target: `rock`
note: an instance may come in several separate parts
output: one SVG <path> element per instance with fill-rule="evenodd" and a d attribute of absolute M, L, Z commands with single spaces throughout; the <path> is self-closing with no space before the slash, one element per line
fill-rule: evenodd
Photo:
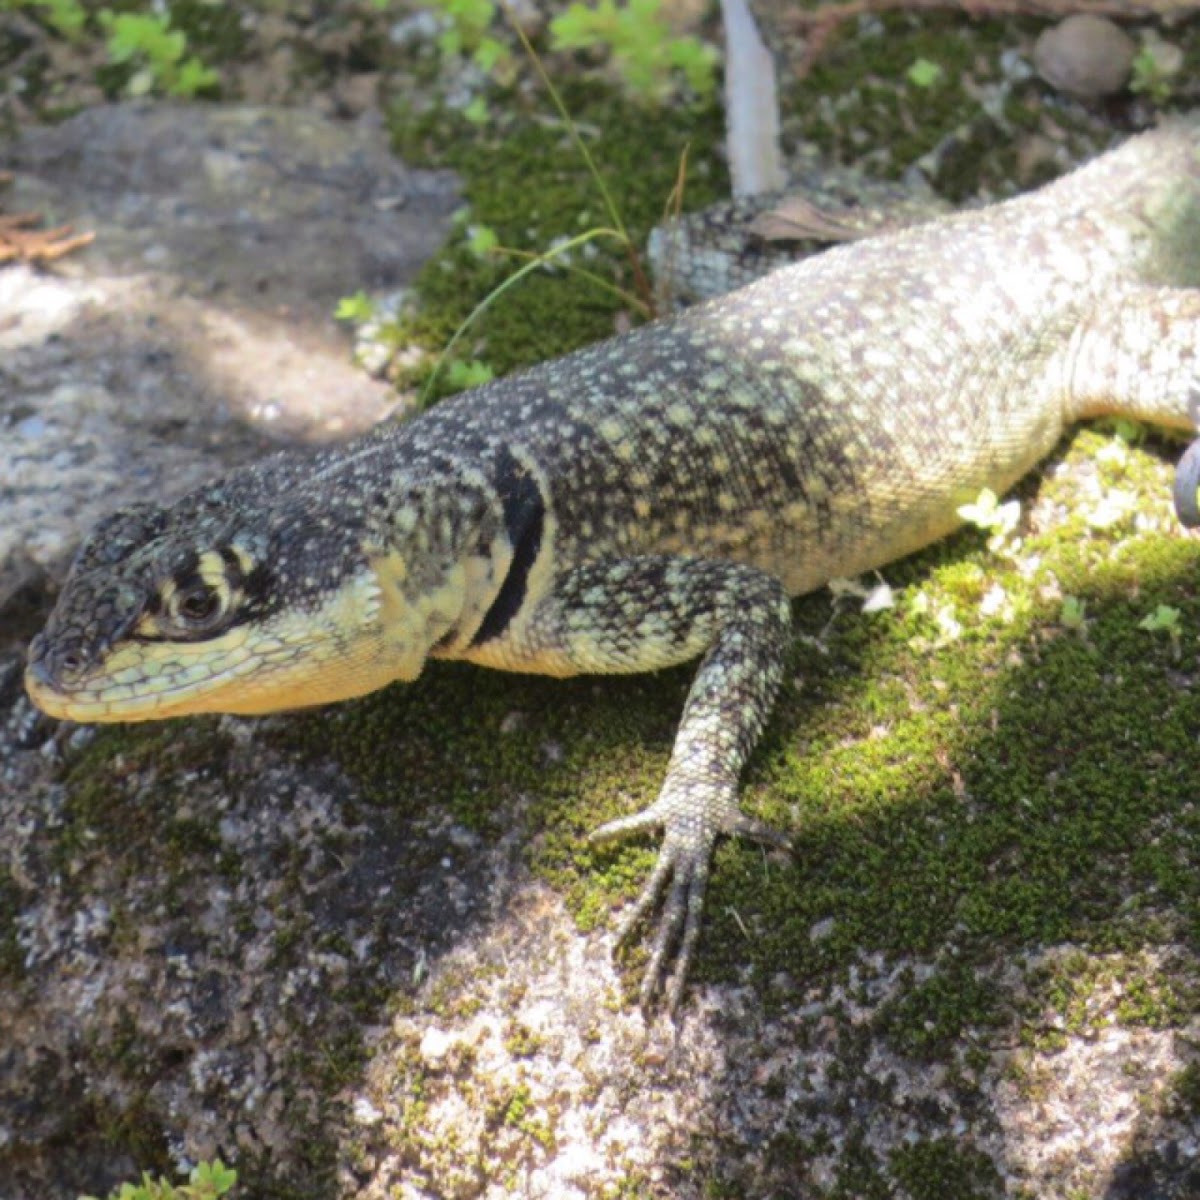
<path fill-rule="evenodd" d="M 1121 90 L 1127 83 L 1136 51 L 1136 44 L 1110 20 L 1089 14 L 1076 14 L 1040 34 L 1034 49 L 1034 65 L 1042 78 L 1058 90 L 1082 99 L 1097 99 Z"/>
<path fill-rule="evenodd" d="M 52 206 L 55 214 L 97 231 L 96 245 L 82 261 L 91 275 L 167 274 L 179 294 L 220 299 L 223 311 L 238 306 L 277 315 L 281 306 L 333 331 L 330 309 L 347 290 L 400 287 L 440 243 L 456 193 L 449 173 L 410 170 L 390 153 L 385 132 L 372 123 L 348 123 L 319 118 L 304 110 L 249 106 L 129 104 L 86 111 L 61 125 L 23 135 L 6 164 L 17 169 L 12 205 L 20 208 L 22 194 Z M 357 77 L 365 104 L 370 76 Z"/>
<path fill-rule="evenodd" d="M 119 105 L 82 113 L 56 128 L 31 130 L 10 149 L 3 164 L 17 174 L 4 202 L 15 211 L 31 209 L 97 234 L 92 247 L 60 261 L 52 274 L 14 265 L 0 271 L 0 477 L 4 480 L 5 520 L 0 533 L 0 611 L 35 578 L 59 578 L 83 533 L 100 515 L 133 498 L 172 498 L 208 477 L 264 451 L 266 437 L 345 437 L 388 416 L 398 402 L 391 388 L 354 367 L 349 336 L 331 316 L 339 298 L 363 288 L 393 293 L 405 285 L 440 242 L 456 197 L 449 173 L 411 170 L 392 156 L 381 128 L 326 120 L 302 111 L 245 106 Z"/>

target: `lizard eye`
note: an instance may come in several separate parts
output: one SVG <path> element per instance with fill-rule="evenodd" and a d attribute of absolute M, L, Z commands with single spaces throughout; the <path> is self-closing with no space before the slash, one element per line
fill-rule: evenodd
<path fill-rule="evenodd" d="M 168 614 L 171 624 L 181 633 L 191 636 L 204 635 L 215 631 L 223 622 L 226 610 L 226 597 L 222 591 L 201 580 L 174 593 L 168 605 Z"/>

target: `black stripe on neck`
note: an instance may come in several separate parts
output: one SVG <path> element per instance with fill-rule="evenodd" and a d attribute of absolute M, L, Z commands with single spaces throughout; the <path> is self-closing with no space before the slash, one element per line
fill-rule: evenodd
<path fill-rule="evenodd" d="M 506 532 L 513 550 L 513 557 L 503 583 L 472 641 L 471 646 L 479 646 L 500 636 L 520 610 L 526 595 L 529 574 L 541 548 L 544 524 L 545 502 L 534 478 L 515 458 L 507 448 L 502 448 L 496 458 L 494 482 L 500 497 Z"/>

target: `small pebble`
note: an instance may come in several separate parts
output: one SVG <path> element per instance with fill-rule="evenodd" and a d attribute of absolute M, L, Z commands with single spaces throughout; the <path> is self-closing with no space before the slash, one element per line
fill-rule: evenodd
<path fill-rule="evenodd" d="M 1096 99 L 1120 91 L 1127 83 L 1136 51 L 1135 43 L 1111 20 L 1088 14 L 1076 14 L 1040 34 L 1034 49 L 1034 64 L 1040 76 L 1058 90 L 1082 99 Z"/>

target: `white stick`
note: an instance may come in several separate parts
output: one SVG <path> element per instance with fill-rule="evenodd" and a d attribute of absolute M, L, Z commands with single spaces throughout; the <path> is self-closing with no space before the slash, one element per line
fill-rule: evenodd
<path fill-rule="evenodd" d="M 744 196 L 782 189 L 786 178 L 779 144 L 779 116 L 776 74 L 773 56 L 763 41 L 746 0 L 720 0 L 726 39 L 726 100 L 727 148 L 734 195 Z"/>

